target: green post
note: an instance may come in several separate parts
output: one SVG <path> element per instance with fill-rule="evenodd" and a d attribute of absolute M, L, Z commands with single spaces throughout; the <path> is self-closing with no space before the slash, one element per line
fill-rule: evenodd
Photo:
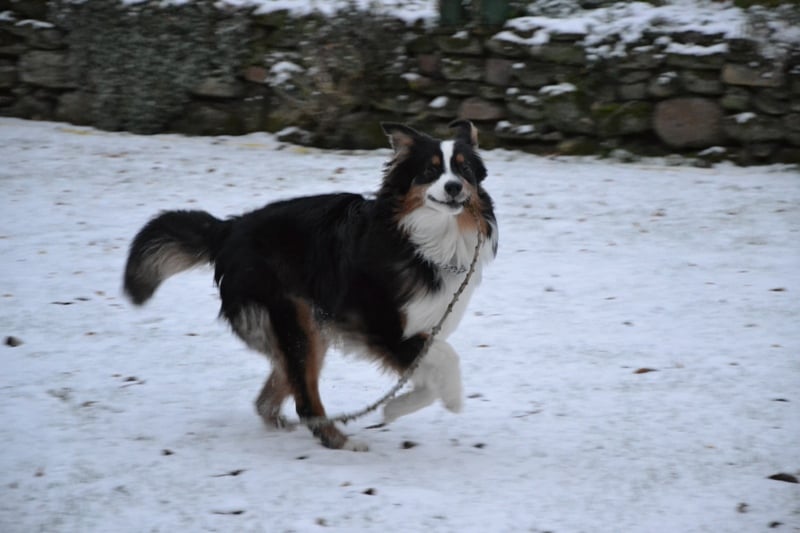
<path fill-rule="evenodd" d="M 445 26 L 463 26 L 466 22 L 466 11 L 461 0 L 439 0 L 440 25 Z"/>
<path fill-rule="evenodd" d="M 477 18 L 481 25 L 494 26 L 502 26 L 509 17 L 510 9 L 509 0 L 473 0 L 473 10 L 477 12 Z"/>

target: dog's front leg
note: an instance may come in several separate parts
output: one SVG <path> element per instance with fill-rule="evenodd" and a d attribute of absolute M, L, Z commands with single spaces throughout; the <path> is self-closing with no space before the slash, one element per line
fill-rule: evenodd
<path fill-rule="evenodd" d="M 402 416 L 412 413 L 429 405 L 435 401 L 437 397 L 435 393 L 432 389 L 422 386 L 415 386 L 412 390 L 397 397 L 389 401 L 385 406 L 383 411 L 384 417 L 383 423 L 389 423 Z"/>
<path fill-rule="evenodd" d="M 453 412 L 460 412 L 463 404 L 463 397 L 459 358 L 456 352 L 446 341 L 436 339 L 431 345 L 411 379 L 414 384 L 414 389 L 389 401 L 384 408 L 384 422 L 387 423 L 428 406 L 439 397 L 447 409 Z"/>

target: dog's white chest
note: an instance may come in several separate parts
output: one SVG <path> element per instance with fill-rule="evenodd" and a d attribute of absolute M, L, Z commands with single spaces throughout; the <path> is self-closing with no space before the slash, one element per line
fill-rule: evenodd
<path fill-rule="evenodd" d="M 421 332 L 429 332 L 442 319 L 467 273 L 458 274 L 445 272 L 443 286 L 434 294 L 429 293 L 412 298 L 405 306 L 406 322 L 403 336 L 408 337 Z M 481 266 L 476 264 L 476 269 L 471 278 L 469 283 L 460 295 L 451 312 L 445 321 L 438 338 L 445 339 L 456 329 L 464 314 L 475 287 L 479 284 L 481 276 Z"/>
<path fill-rule="evenodd" d="M 419 255 L 430 263 L 441 265 L 442 285 L 436 292 L 421 292 L 413 297 L 405 306 L 406 322 L 403 334 L 406 338 L 418 333 L 429 332 L 442 318 L 467 274 L 468 267 L 472 261 L 478 241 L 477 233 L 462 233 L 454 216 L 443 216 L 434 209 L 422 208 L 412 212 L 401 221 L 401 226 L 408 231 L 410 240 L 415 246 Z M 472 277 L 454 305 L 439 334 L 442 339 L 446 338 L 455 330 L 463 316 L 475 287 L 480 283 L 482 267 L 493 258 L 496 241 L 496 229 L 490 221 L 493 230 L 492 237 L 484 241 Z"/>

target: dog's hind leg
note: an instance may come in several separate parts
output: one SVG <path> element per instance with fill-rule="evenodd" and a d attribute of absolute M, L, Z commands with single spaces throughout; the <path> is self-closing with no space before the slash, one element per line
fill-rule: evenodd
<path fill-rule="evenodd" d="M 291 389 L 286 379 L 285 373 L 275 361 L 273 369 L 255 402 L 256 411 L 264 421 L 267 426 L 275 428 L 293 428 L 295 425 L 287 421 L 285 417 L 281 415 L 281 408 L 285 400 L 291 393 Z"/>
<path fill-rule="evenodd" d="M 301 299 L 293 298 L 278 306 L 271 312 L 277 344 L 285 362 L 286 376 L 294 396 L 297 412 L 301 419 L 311 419 L 325 417 L 326 413 L 319 392 L 318 381 L 327 345 L 315 320 L 311 306 Z M 366 451 L 368 446 L 348 438 L 332 422 L 322 423 L 310 423 L 309 428 L 324 446 L 335 449 L 345 449 L 355 451 Z"/>
<path fill-rule="evenodd" d="M 292 427 L 280 413 L 282 405 L 291 392 L 283 367 L 285 362 L 275 355 L 276 343 L 269 312 L 263 306 L 252 304 L 232 313 L 228 313 L 229 319 L 234 331 L 250 348 L 263 354 L 271 361 L 273 369 L 263 386 L 255 402 L 255 409 L 267 426 L 275 428 Z"/>

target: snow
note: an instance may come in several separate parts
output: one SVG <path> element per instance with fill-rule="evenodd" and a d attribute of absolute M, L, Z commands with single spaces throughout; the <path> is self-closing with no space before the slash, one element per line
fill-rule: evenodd
<path fill-rule="evenodd" d="M 445 96 L 439 96 L 435 98 L 430 102 L 429 101 L 428 107 L 435 109 L 440 109 L 446 107 L 449 101 L 449 98 Z"/>
<path fill-rule="evenodd" d="M 777 166 L 741 168 L 722 163 L 710 169 L 668 166 L 658 158 L 627 165 L 594 159 L 546 158 L 507 151 L 484 152 L 500 227 L 500 248 L 451 343 L 461 354 L 466 397 L 464 413 L 455 416 L 436 405 L 375 431 L 376 413 L 345 428 L 372 448 L 365 453 L 326 450 L 306 430 L 268 431 L 254 413 L 252 402 L 269 370 L 264 360 L 244 347 L 217 318 L 218 302 L 209 268 L 170 278 L 146 307 L 136 310 L 121 297 L 120 284 L 128 241 L 147 219 L 163 209 L 204 209 L 223 217 L 281 198 L 333 191 L 373 192 L 390 151 L 337 152 L 287 146 L 266 133 L 239 137 L 189 138 L 173 135 L 139 136 L 60 124 L 0 119 L 0 322 L 3 334 L 23 341 L 18 347 L 2 346 L 0 362 L 0 530 L 7 532 L 342 531 L 733 532 L 800 529 L 800 485 L 767 479 L 775 473 L 800 474 L 800 329 L 800 248 L 800 182 L 796 168 Z M 323 374 L 323 396 L 331 414 L 357 409 L 379 396 L 395 382 L 368 364 L 332 353 Z"/>
<path fill-rule="evenodd" d="M 217 5 L 221 7 L 243 7 L 254 8 L 256 14 L 264 14 L 281 10 L 285 10 L 295 15 L 305 15 L 315 12 L 328 16 L 335 15 L 339 10 L 355 8 L 364 9 L 370 9 L 377 13 L 392 15 L 412 24 L 418 21 L 432 21 L 438 19 L 438 11 L 436 2 L 429 0 L 382 0 L 378 2 L 371 0 L 218 0 Z"/>
<path fill-rule="evenodd" d="M 576 86 L 567 82 L 557 84 L 544 86 L 539 89 L 539 93 L 543 95 L 550 95 L 555 96 L 572 92 L 574 92 L 577 90 Z"/>
<path fill-rule="evenodd" d="M 26 20 L 21 20 L 16 23 L 15 26 L 20 27 L 30 27 L 36 29 L 47 29 L 56 27 L 53 24 L 48 22 L 30 19 L 24 19 Z"/>
<path fill-rule="evenodd" d="M 674 71 L 667 71 L 659 74 L 656 79 L 656 83 L 660 85 L 666 85 L 670 83 L 679 77 L 678 73 Z"/>
<path fill-rule="evenodd" d="M 670 33 L 691 32 L 728 38 L 741 37 L 751 37 L 769 44 L 769 48 L 800 45 L 800 29 L 791 19 L 787 20 L 778 10 L 764 11 L 756 7 L 749 11 L 735 7 L 729 3 L 692 0 L 671 0 L 658 5 L 646 2 L 619 2 L 593 9 L 571 8 L 569 2 L 562 2 L 562 11 L 511 19 L 504 25 L 507 29 L 495 35 L 494 39 L 536 47 L 549 42 L 554 34 L 583 36 L 582 43 L 591 57 L 608 57 L 625 55 L 629 46 L 642 40 L 646 33 Z M 679 53 L 703 55 L 726 52 L 727 49 L 682 46 Z M 763 30 L 755 30 L 752 21 L 753 16 L 765 19 Z M 541 9 L 534 3 L 529 9 L 534 10 Z"/>
<path fill-rule="evenodd" d="M 666 47 L 665 52 L 674 54 L 683 55 L 704 56 L 728 53 L 728 47 L 727 43 L 718 43 L 714 45 L 707 46 L 670 42 Z"/>
<path fill-rule="evenodd" d="M 727 153 L 727 148 L 720 146 L 713 146 L 698 152 L 699 157 L 706 156 L 723 154 Z"/>
<path fill-rule="evenodd" d="M 270 69 L 270 73 L 267 82 L 270 86 L 277 87 L 285 86 L 292 78 L 294 74 L 305 71 L 302 67 L 289 61 L 282 60 L 274 64 Z"/>

